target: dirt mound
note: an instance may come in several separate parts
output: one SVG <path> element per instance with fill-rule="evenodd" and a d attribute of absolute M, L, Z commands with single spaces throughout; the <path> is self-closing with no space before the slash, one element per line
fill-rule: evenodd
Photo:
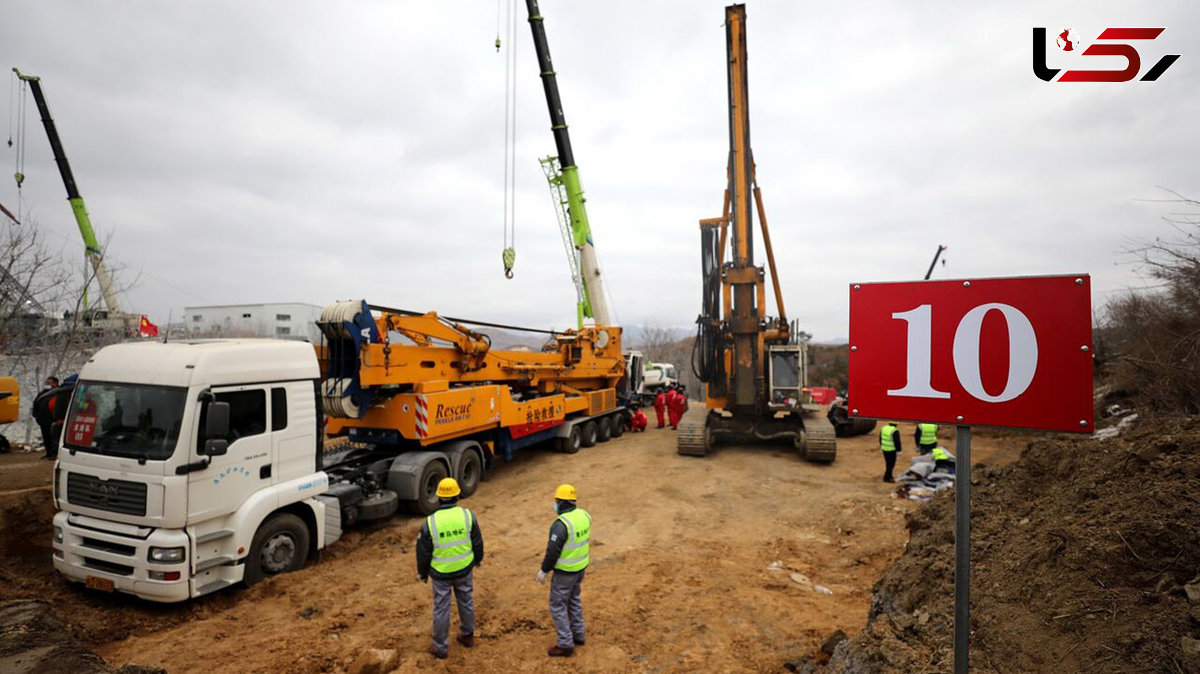
<path fill-rule="evenodd" d="M 1109 440 L 1051 438 L 1031 441 L 1018 461 L 999 470 L 978 464 L 973 471 L 972 520 L 972 672 L 1199 672 L 1193 638 L 1200 637 L 1200 586 L 1184 587 L 1196 580 L 1200 564 L 1200 417 L 1161 422 Z M 906 551 L 875 584 L 866 629 L 837 648 L 827 667 L 833 672 L 948 671 L 952 658 L 954 497 L 947 493 L 906 517 L 911 538 Z M 1189 592 L 1199 603 L 1189 605 Z"/>

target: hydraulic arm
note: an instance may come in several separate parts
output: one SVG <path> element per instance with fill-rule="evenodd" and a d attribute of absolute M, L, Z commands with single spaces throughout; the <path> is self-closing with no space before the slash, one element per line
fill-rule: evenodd
<path fill-rule="evenodd" d="M 103 258 L 103 252 L 99 244 L 64 150 L 58 133 L 40 85 L 40 77 L 21 73 L 15 66 L 13 70 L 19 79 L 27 83 L 37 105 L 54 157 L 67 192 L 69 202 L 85 245 L 85 253 L 92 266 L 106 306 L 111 314 L 121 313 L 119 301 Z M 17 179 L 19 184 L 25 176 L 18 174 Z"/>

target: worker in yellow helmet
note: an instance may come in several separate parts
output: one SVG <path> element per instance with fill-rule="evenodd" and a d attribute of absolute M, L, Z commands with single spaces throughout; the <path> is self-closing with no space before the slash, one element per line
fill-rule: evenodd
<path fill-rule="evenodd" d="M 545 583 L 548 573 L 553 570 L 549 599 L 549 608 L 556 632 L 556 644 L 547 650 L 550 657 L 564 657 L 573 655 L 575 647 L 585 645 L 585 626 L 582 613 L 581 586 L 589 560 L 591 516 L 577 506 L 577 491 L 571 484 L 562 484 L 555 491 L 555 510 L 557 517 L 551 526 L 545 555 L 536 578 L 538 583 Z"/>
<path fill-rule="evenodd" d="M 458 607 L 460 631 L 457 641 L 466 648 L 474 647 L 473 568 L 481 565 L 484 553 L 483 539 L 476 517 L 471 510 L 457 505 L 462 490 L 455 479 L 447 477 L 439 482 L 437 489 L 439 508 L 422 523 L 417 539 L 416 548 L 417 571 L 422 582 L 428 582 L 429 575 L 433 577 L 433 635 L 429 653 L 440 659 L 447 658 L 450 617 L 450 597 L 452 591 Z"/>

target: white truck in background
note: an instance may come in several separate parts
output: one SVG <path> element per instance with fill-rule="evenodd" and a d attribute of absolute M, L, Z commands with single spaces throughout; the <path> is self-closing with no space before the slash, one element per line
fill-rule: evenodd
<path fill-rule="evenodd" d="M 629 401 L 640 407 L 650 405 L 659 391 L 678 383 L 677 373 L 674 365 L 667 363 L 655 363 L 648 361 L 644 353 L 636 350 L 624 351 L 626 363 L 626 384 L 629 388 L 625 394 Z"/>
<path fill-rule="evenodd" d="M 647 363 L 644 375 L 644 387 L 646 391 L 652 394 L 656 394 L 658 390 L 677 385 L 678 383 L 678 377 L 676 369 L 674 365 L 669 363 Z"/>

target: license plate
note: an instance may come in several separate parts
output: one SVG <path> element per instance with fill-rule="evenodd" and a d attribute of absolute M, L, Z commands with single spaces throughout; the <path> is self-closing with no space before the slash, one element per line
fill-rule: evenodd
<path fill-rule="evenodd" d="M 92 576 L 88 575 L 85 579 L 85 585 L 87 588 L 110 592 L 114 592 L 114 582 L 110 579 Z"/>

